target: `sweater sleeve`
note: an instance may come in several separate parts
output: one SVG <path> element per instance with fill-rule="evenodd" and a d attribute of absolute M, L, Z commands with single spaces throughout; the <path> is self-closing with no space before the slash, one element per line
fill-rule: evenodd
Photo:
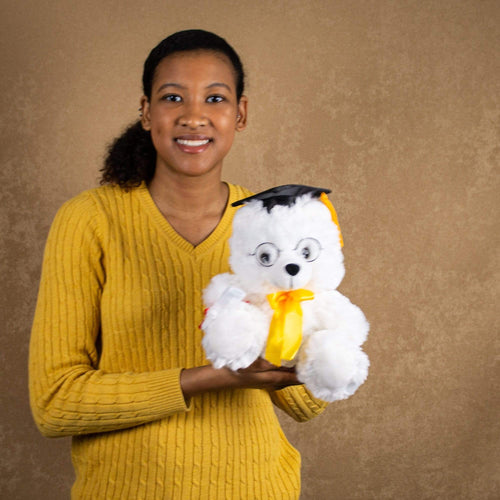
<path fill-rule="evenodd" d="M 135 426 L 188 410 L 180 385 L 180 369 L 141 373 L 107 373 L 99 369 L 98 337 L 100 329 L 100 298 L 106 278 L 98 223 L 99 215 L 90 194 L 84 193 L 65 204 L 59 211 L 52 225 L 45 249 L 39 293 L 30 342 L 29 375 L 30 403 L 35 422 L 43 435 L 53 437 L 110 431 Z"/>
<path fill-rule="evenodd" d="M 299 422 L 305 422 L 317 416 L 323 412 L 328 405 L 326 402 L 314 397 L 303 384 L 298 386 L 292 386 L 276 391 L 272 391 L 270 394 L 272 402 L 279 408 L 285 412 L 295 420 Z"/>

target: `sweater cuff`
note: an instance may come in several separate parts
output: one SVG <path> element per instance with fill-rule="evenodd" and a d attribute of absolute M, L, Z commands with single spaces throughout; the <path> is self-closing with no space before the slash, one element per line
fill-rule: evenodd
<path fill-rule="evenodd" d="M 271 393 L 271 398 L 274 404 L 294 418 L 297 422 L 304 422 L 309 420 L 322 413 L 329 404 L 313 396 L 311 392 L 302 384 L 297 386 L 290 386 L 280 390 Z"/>
<path fill-rule="evenodd" d="M 151 412 L 156 414 L 160 417 L 167 417 L 176 413 L 189 411 L 192 406 L 190 401 L 186 402 L 180 383 L 180 375 L 183 368 L 176 368 L 149 374 L 151 378 L 148 383 L 148 391 L 150 391 L 150 395 L 149 399 Z"/>

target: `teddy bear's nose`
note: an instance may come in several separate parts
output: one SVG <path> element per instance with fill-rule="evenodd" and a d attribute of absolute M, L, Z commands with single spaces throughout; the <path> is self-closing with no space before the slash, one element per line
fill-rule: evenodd
<path fill-rule="evenodd" d="M 285 269 L 289 275 L 294 276 L 298 273 L 300 269 L 299 265 L 295 264 L 287 264 L 285 267 Z"/>

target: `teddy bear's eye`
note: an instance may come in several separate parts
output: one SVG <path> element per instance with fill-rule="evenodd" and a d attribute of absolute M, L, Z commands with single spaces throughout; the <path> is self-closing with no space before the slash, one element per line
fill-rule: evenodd
<path fill-rule="evenodd" d="M 314 238 L 305 238 L 299 242 L 296 248 L 297 253 L 303 257 L 307 262 L 311 262 L 317 259 L 322 249 L 319 241 Z"/>
<path fill-rule="evenodd" d="M 279 256 L 279 250 L 274 244 L 265 242 L 259 245 L 255 250 L 254 254 L 257 260 L 262 266 L 269 267 L 275 263 Z"/>

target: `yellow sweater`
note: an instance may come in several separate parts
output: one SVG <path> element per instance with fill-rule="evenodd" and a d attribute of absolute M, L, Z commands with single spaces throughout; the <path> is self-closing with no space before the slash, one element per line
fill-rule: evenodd
<path fill-rule="evenodd" d="M 302 385 L 270 393 L 263 390 L 230 390 L 208 393 L 193 398 L 187 407 L 178 379 L 181 369 L 207 364 L 201 345 L 203 307 L 201 293 L 213 275 L 228 270 L 228 241 L 234 210 L 229 204 L 250 194 L 247 190 L 231 184 L 228 206 L 218 226 L 206 240 L 194 247 L 176 233 L 154 204 L 145 184 L 128 192 L 117 187 L 106 186 L 85 192 L 63 205 L 53 223 L 46 246 L 41 282 L 30 347 L 30 391 L 32 411 L 40 432 L 49 437 L 73 435 L 72 457 L 77 477 L 71 493 L 73 499 L 111 500 L 202 499 L 290 499 L 298 497 L 300 489 L 300 456 L 284 437 L 272 407 L 272 402 L 299 421 L 305 421 L 322 412 L 326 404 L 314 399 Z"/>

